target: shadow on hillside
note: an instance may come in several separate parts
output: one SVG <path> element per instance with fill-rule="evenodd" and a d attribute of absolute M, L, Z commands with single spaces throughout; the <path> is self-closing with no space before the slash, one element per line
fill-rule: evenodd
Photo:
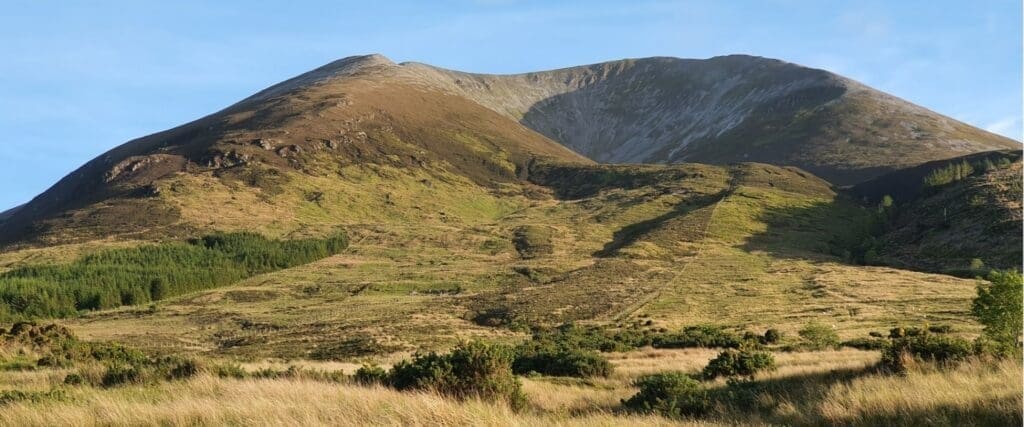
<path fill-rule="evenodd" d="M 854 258 L 864 241 L 870 238 L 876 219 L 874 211 L 860 206 L 842 197 L 829 201 L 820 201 L 804 206 L 766 207 L 756 220 L 766 225 L 765 231 L 749 236 L 741 248 L 749 252 L 760 251 L 779 257 L 819 260 L 830 258 L 846 262 Z"/>
<path fill-rule="evenodd" d="M 615 255 L 618 250 L 637 242 L 650 231 L 655 230 L 670 220 L 686 215 L 698 209 L 712 205 L 728 195 L 729 190 L 722 190 L 720 192 L 685 201 L 678 204 L 670 211 L 659 216 L 625 226 L 613 233 L 613 239 L 605 244 L 601 250 L 594 252 L 593 256 L 602 257 L 609 257 Z"/>

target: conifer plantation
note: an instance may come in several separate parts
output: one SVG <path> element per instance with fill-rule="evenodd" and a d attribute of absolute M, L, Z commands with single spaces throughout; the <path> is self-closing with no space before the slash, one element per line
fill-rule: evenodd
<path fill-rule="evenodd" d="M 170 242 L 123 249 L 112 249 L 85 256 L 68 264 L 25 266 L 0 274 L 0 318 L 7 320 L 74 316 L 81 311 L 108 309 L 124 305 L 142 304 L 194 291 L 226 285 L 251 276 L 305 264 L 336 254 L 348 245 L 344 233 L 323 239 L 277 240 L 268 239 L 257 233 L 217 233 L 184 242 Z"/>

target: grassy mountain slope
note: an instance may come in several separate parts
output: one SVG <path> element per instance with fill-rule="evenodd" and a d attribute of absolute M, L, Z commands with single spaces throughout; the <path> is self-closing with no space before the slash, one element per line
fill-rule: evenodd
<path fill-rule="evenodd" d="M 986 268 L 1020 269 L 1022 257 L 1022 244 L 1021 165 L 1018 152 L 1015 161 L 988 171 L 976 171 L 974 175 L 926 191 L 911 199 L 897 200 L 896 213 L 889 230 L 881 238 L 881 246 L 886 262 L 897 266 L 922 270 L 972 275 L 982 274 Z"/>
<path fill-rule="evenodd" d="M 116 235 L 125 238 L 149 238 L 186 235 L 209 229 L 254 229 L 281 234 L 387 216 L 407 220 L 490 217 L 518 202 L 499 200 L 496 195 L 506 184 L 518 182 L 520 173 L 533 158 L 542 157 L 571 162 L 589 161 L 521 125 L 463 98 L 399 81 L 386 70 L 396 66 L 380 56 L 348 58 L 270 88 L 220 112 L 188 124 L 124 144 L 90 162 L 0 222 L 4 244 L 30 239 L 42 244 L 64 243 Z"/>
<path fill-rule="evenodd" d="M 826 183 L 800 170 L 749 163 L 728 168 L 704 165 L 652 166 L 566 166 L 538 163 L 529 172 L 536 182 L 590 182 L 592 186 L 539 187 L 534 199 L 520 209 L 490 221 L 471 223 L 420 223 L 364 225 L 350 228 L 352 245 L 345 253 L 303 266 L 251 278 L 232 286 L 165 301 L 155 310 L 131 308 L 92 313 L 66 322 L 78 333 L 92 339 L 121 341 L 164 351 L 185 351 L 235 357 L 273 357 L 352 360 L 371 355 L 451 346 L 460 337 L 519 340 L 518 325 L 554 325 L 568 320 L 609 326 L 651 319 L 653 328 L 712 323 L 753 331 L 775 326 L 791 334 L 813 319 L 834 325 L 845 339 L 900 324 L 947 323 L 966 334 L 979 330 L 967 315 L 975 284 L 972 280 L 888 268 L 850 265 L 832 254 L 828 243 L 858 229 L 873 212 L 834 193 Z M 526 226 L 533 252 L 517 251 L 517 238 Z"/>

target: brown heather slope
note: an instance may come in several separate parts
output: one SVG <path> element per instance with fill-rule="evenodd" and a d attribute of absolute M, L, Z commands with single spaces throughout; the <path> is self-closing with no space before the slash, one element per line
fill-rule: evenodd
<path fill-rule="evenodd" d="M 395 78 L 388 70 L 396 66 L 385 58 L 375 55 L 343 59 L 272 87 L 219 112 L 182 126 L 125 143 L 82 166 L 27 204 L 10 213 L 0 224 L 0 244 L 31 240 L 42 244 L 96 239 L 112 235 L 137 238 L 163 237 L 194 233 L 196 229 L 227 228 L 260 228 L 260 221 L 291 223 L 278 226 L 283 231 L 294 231 L 301 221 L 279 217 L 281 212 L 301 209 L 292 202 L 325 205 L 325 198 L 374 195 L 393 204 L 380 185 L 366 185 L 370 175 L 386 181 L 398 181 L 396 174 L 426 189 L 423 199 L 439 199 L 430 193 L 435 183 L 451 184 L 447 190 L 486 193 L 519 179 L 527 164 L 535 158 L 588 163 L 586 159 L 511 120 L 466 99 Z M 217 201 L 243 199 L 249 195 L 247 224 L 224 225 L 217 220 L 238 210 Z M 271 206 L 273 196 L 302 189 L 300 200 Z M 331 195 L 331 185 L 339 182 L 355 183 L 355 188 L 340 189 Z M 339 224 L 346 223 L 345 212 L 325 212 Z M 190 207 L 203 212 L 203 219 L 188 213 Z M 261 212 L 252 205 L 266 204 L 269 212 Z M 310 181 L 316 178 L 329 183 L 318 186 Z M 203 196 L 206 200 L 188 200 Z"/>

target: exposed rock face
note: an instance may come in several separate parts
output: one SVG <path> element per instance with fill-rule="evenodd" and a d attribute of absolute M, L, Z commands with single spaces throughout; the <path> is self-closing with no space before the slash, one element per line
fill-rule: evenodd
<path fill-rule="evenodd" d="M 153 154 L 145 156 L 131 156 L 119 162 L 105 173 L 104 182 L 109 183 L 117 181 L 124 182 L 128 181 L 147 182 L 160 178 L 168 174 L 182 170 L 186 160 L 180 156 L 164 154 Z"/>

